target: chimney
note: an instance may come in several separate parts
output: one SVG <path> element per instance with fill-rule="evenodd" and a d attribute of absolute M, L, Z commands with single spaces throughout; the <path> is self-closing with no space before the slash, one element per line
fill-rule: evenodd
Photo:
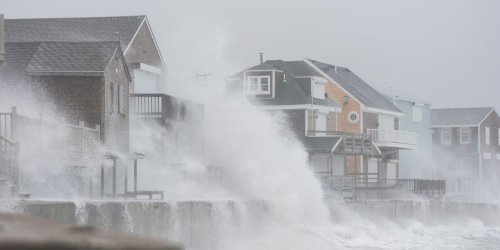
<path fill-rule="evenodd" d="M 263 64 L 264 62 L 263 56 L 263 52 L 261 52 L 259 53 L 260 57 L 260 64 Z"/>
<path fill-rule="evenodd" d="M 0 62 L 3 62 L 4 60 L 4 56 L 5 52 L 4 47 L 4 15 L 2 14 L 0 14 Z"/>

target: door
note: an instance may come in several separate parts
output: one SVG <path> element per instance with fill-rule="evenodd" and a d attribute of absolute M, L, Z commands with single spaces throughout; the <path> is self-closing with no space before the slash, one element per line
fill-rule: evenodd
<path fill-rule="evenodd" d="M 397 163 L 390 161 L 387 164 L 387 179 L 397 179 Z"/>

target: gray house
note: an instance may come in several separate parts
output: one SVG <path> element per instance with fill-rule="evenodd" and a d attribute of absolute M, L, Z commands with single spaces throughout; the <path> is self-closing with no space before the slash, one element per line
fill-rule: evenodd
<path fill-rule="evenodd" d="M 496 184 L 500 175 L 499 167 L 500 165 L 500 119 L 497 112 L 491 107 L 483 108 L 465 108 L 431 109 L 431 126 L 433 133 L 433 156 L 439 167 L 437 174 L 447 180 L 448 192 L 452 194 L 461 195 L 473 194 L 477 192 L 478 187 L 485 187 Z"/>
<path fill-rule="evenodd" d="M 344 169 L 341 157 L 332 155 L 340 141 L 341 135 L 332 132 L 337 131 L 337 115 L 340 110 L 340 106 L 325 94 L 326 79 L 316 72 L 303 61 L 268 60 L 259 65 L 247 69 L 228 78 L 228 91 L 239 95 L 243 93 L 249 102 L 270 112 L 280 112 L 286 114 L 288 123 L 292 131 L 303 144 L 305 149 L 309 154 L 311 164 L 317 174 L 321 176 L 344 175 Z"/>
<path fill-rule="evenodd" d="M 129 95 L 138 91 L 158 91 L 164 83 L 166 68 L 146 16 L 122 16 L 116 17 L 67 18 L 22 19 L 5 19 L 5 42 L 6 52 L 4 65 L 0 69 L 0 87 L 18 95 L 25 94 L 19 98 L 37 99 L 40 108 L 52 111 L 73 123 L 83 121 L 90 126 L 100 125 L 102 140 L 111 150 L 127 154 L 129 150 Z"/>

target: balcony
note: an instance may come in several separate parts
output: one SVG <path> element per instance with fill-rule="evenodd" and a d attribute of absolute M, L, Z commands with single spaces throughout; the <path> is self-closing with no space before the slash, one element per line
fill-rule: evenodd
<path fill-rule="evenodd" d="M 405 131 L 386 129 L 368 129 L 367 132 L 371 137 L 374 143 L 378 147 L 396 148 L 403 149 L 416 149 L 417 143 L 417 137 L 416 133 Z"/>

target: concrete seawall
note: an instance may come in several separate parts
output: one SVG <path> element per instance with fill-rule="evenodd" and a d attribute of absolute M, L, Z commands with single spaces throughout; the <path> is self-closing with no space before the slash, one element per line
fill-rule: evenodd
<path fill-rule="evenodd" d="M 87 225 L 106 230 L 117 232 L 124 232 L 183 243 L 187 249 L 214 249 L 223 237 L 216 237 L 244 224 L 246 228 L 259 227 L 259 218 L 263 219 L 266 215 L 267 207 L 265 202 L 251 201 L 190 201 L 168 202 L 136 201 L 41 201 L 27 200 L 25 201 L 0 201 L 0 211 L 26 214 L 38 217 L 54 220 L 61 223 Z"/>
<path fill-rule="evenodd" d="M 496 204 L 474 203 L 470 203 L 451 201 L 422 201 L 400 200 L 389 200 L 385 201 L 371 201 L 341 202 L 330 202 L 329 204 L 332 215 L 334 219 L 342 220 L 346 210 L 353 211 L 368 218 L 373 218 L 397 220 L 417 220 L 427 225 L 446 224 L 460 223 L 460 221 L 471 220 L 479 220 L 487 226 L 493 226 L 500 225 L 500 206 Z"/>
<path fill-rule="evenodd" d="M 0 201 L 0 211 L 21 213 L 54 220 L 63 223 L 88 225 L 107 230 L 118 232 L 128 232 L 151 237 L 181 242 L 186 245 L 186 249 L 213 249 L 223 243 L 224 237 L 228 232 L 245 234 L 252 231 L 260 231 L 270 216 L 268 204 L 262 201 L 190 201 L 168 202 L 134 201 L 40 201 L 29 200 L 25 201 Z M 476 203 L 465 203 L 445 201 L 359 201 L 357 202 L 328 202 L 333 219 L 339 223 L 348 222 L 354 219 L 356 213 L 363 219 L 369 218 L 374 221 L 387 219 L 396 222 L 410 219 L 417 220 L 427 225 L 458 223 L 464 220 L 478 220 L 489 226 L 500 225 L 500 206 L 496 205 Z M 242 231 L 242 227 L 248 232 Z"/>

